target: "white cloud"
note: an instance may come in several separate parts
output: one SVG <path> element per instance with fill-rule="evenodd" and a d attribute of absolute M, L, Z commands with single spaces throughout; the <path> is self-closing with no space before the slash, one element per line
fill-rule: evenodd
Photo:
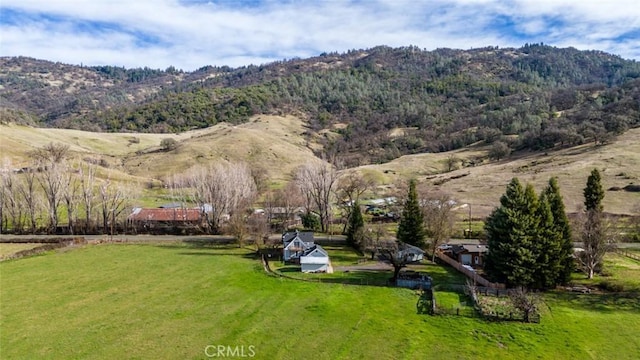
<path fill-rule="evenodd" d="M 553 45 L 608 51 L 627 57 L 639 59 L 640 39 L 622 37 L 631 31 L 640 32 L 640 8 L 631 1 L 518 0 L 514 2 L 497 0 L 406 1 L 402 0 L 344 2 L 340 1 L 298 2 L 267 1 L 255 6 L 238 6 L 234 1 L 218 3 L 184 3 L 167 0 L 150 1 L 104 0 L 87 1 L 77 0 L 42 1 L 24 0 L 2 0 L 0 22 L 0 55 L 22 55 L 70 63 L 125 65 L 129 67 L 144 66 L 164 68 L 170 65 L 189 70 L 208 64 L 238 66 L 250 63 L 260 64 L 283 58 L 312 56 L 325 51 L 342 51 L 383 45 L 396 46 L 415 45 L 430 49 L 441 47 L 466 48 L 496 45 L 503 47 L 542 41 Z M 3 20 L 5 10 L 25 15 L 19 21 Z"/>

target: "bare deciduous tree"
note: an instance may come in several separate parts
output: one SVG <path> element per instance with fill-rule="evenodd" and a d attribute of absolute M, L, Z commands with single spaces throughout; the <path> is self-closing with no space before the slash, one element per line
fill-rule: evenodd
<path fill-rule="evenodd" d="M 134 193 L 137 188 L 129 184 L 116 184 L 107 179 L 100 187 L 99 194 L 101 215 L 102 217 L 102 225 L 104 233 L 113 233 L 113 230 L 116 224 L 116 220 L 118 217 L 127 207 L 129 200 L 135 197 Z"/>
<path fill-rule="evenodd" d="M 199 204 L 204 209 L 206 204 L 211 205 L 211 211 L 206 215 L 210 230 L 215 233 L 219 232 L 224 218 L 233 216 L 235 212 L 244 210 L 254 201 L 257 194 L 255 184 L 248 166 L 243 163 L 219 163 L 206 168 L 195 168 L 187 176 L 186 181 L 192 202 Z"/>
<path fill-rule="evenodd" d="M 58 226 L 59 218 L 59 209 L 62 199 L 62 195 L 64 179 L 64 168 L 63 164 L 51 162 L 44 166 L 44 170 L 37 173 L 37 180 L 44 193 L 46 201 L 49 220 L 49 232 L 51 233 L 55 232 Z"/>
<path fill-rule="evenodd" d="M 335 189 L 335 194 L 338 201 L 338 205 L 342 212 L 343 219 L 349 219 L 351 213 L 352 205 L 358 201 L 363 194 L 374 186 L 373 180 L 364 178 L 361 174 L 355 171 L 349 171 L 338 179 Z M 348 221 L 345 221 L 342 232 L 345 233 Z"/>
<path fill-rule="evenodd" d="M 386 225 L 378 223 L 379 224 L 371 224 L 365 227 L 364 232 L 364 243 L 362 247 L 362 251 L 369 251 L 371 255 L 371 260 L 373 260 L 376 254 L 381 250 L 382 240 L 389 237 L 389 233 L 386 228 Z"/>
<path fill-rule="evenodd" d="M 396 284 L 400 270 L 408 265 L 410 261 L 410 256 L 408 252 L 404 251 L 405 245 L 404 243 L 398 242 L 392 247 L 387 247 L 381 250 L 381 252 L 385 257 L 388 262 L 393 266 L 394 272 L 392 280 L 394 284 Z"/>
<path fill-rule="evenodd" d="M 232 235 L 233 235 L 237 242 L 239 247 L 243 247 L 247 238 L 249 237 L 250 231 L 248 220 L 251 213 L 250 211 L 235 211 L 230 217 L 227 223 L 227 231 Z"/>
<path fill-rule="evenodd" d="M 80 181 L 70 166 L 63 171 L 63 187 L 62 196 L 66 206 L 68 222 L 68 231 L 70 234 L 74 234 L 75 228 L 75 224 L 77 220 L 77 213 L 78 203 L 80 199 Z"/>
<path fill-rule="evenodd" d="M 8 167 L 8 171 L 3 171 L 1 175 L 2 197 L 3 215 L 7 217 L 7 223 L 11 223 L 11 228 L 14 233 L 21 233 L 23 229 L 23 203 L 20 201 L 18 188 L 20 187 L 15 173 Z"/>
<path fill-rule="evenodd" d="M 446 172 L 450 172 L 458 169 L 458 164 L 461 162 L 460 158 L 456 157 L 455 155 L 451 154 L 445 160 L 445 168 Z"/>
<path fill-rule="evenodd" d="M 96 169 L 94 164 L 80 164 L 79 171 L 81 199 L 84 210 L 85 219 L 84 230 L 85 234 L 89 233 L 93 228 L 93 210 L 95 206 L 95 200 L 96 196 L 95 191 L 95 175 Z"/>
<path fill-rule="evenodd" d="M 20 194 L 25 206 L 26 212 L 29 222 L 30 231 L 33 235 L 37 228 L 37 215 L 39 211 L 40 203 L 41 199 L 40 195 L 36 190 L 36 172 L 32 169 L 23 173 L 23 181 L 19 189 Z"/>
<path fill-rule="evenodd" d="M 37 180 L 44 192 L 46 200 L 49 219 L 49 232 L 55 232 L 58 226 L 59 218 L 59 210 L 64 183 L 64 174 L 66 166 L 65 159 L 69 151 L 69 145 L 50 143 L 43 147 L 35 150 L 29 154 L 34 161 L 35 167 L 38 171 Z"/>
<path fill-rule="evenodd" d="M 539 297 L 535 294 L 528 292 L 524 287 L 518 287 L 509 292 L 509 297 L 513 306 L 518 310 L 522 312 L 524 318 L 524 322 L 531 322 L 533 316 L 538 313 L 538 305 L 540 301 Z"/>
<path fill-rule="evenodd" d="M 28 155 L 34 160 L 37 165 L 42 165 L 46 166 L 50 164 L 57 164 L 62 162 L 66 157 L 69 151 L 69 145 L 58 143 L 49 143 L 41 148 L 33 150 Z"/>
<path fill-rule="evenodd" d="M 435 252 L 438 246 L 450 239 L 453 230 L 455 219 L 455 215 L 453 212 L 456 202 L 447 194 L 443 192 L 432 192 L 422 191 L 421 201 L 421 205 L 424 217 L 427 236 L 431 238 L 430 249 L 432 253 L 432 261 L 435 261 Z"/>
<path fill-rule="evenodd" d="M 313 202 L 318 212 L 322 232 L 327 232 L 329 229 L 329 225 L 331 213 L 331 203 L 333 191 L 332 191 L 337 179 L 337 172 L 334 166 L 326 163 L 318 163 L 308 163 L 299 167 L 295 174 L 295 180 L 305 197 Z"/>
<path fill-rule="evenodd" d="M 602 267 L 604 257 L 606 253 L 615 247 L 616 233 L 616 227 L 611 219 L 608 219 L 603 212 L 595 210 L 584 211 L 580 212 L 575 221 L 574 229 L 580 229 L 576 233 L 578 237 L 576 241 L 582 241 L 582 250 L 577 254 L 577 258 L 579 266 L 589 279 L 593 278 L 595 272 Z"/>
<path fill-rule="evenodd" d="M 256 246 L 256 250 L 265 245 L 269 242 L 270 228 L 267 218 L 266 214 L 257 214 L 253 213 L 248 218 L 248 226 L 250 234 L 253 238 Z"/>
<path fill-rule="evenodd" d="M 296 210 L 304 206 L 304 197 L 296 184 L 292 181 L 287 183 L 283 189 L 276 189 L 267 193 L 265 197 L 264 205 L 266 216 L 266 222 L 270 225 L 275 225 L 277 231 L 282 232 L 289 228 L 294 218 Z"/>

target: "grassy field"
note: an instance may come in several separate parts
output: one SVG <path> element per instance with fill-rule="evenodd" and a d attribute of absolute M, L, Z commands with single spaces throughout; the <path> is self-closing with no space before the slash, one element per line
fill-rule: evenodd
<path fill-rule="evenodd" d="M 607 253 L 604 260 L 604 268 L 601 274 L 596 274 L 593 279 L 586 279 L 583 274 L 574 274 L 573 282 L 591 287 L 601 287 L 636 292 L 640 294 L 640 261 L 615 253 Z M 628 249 L 629 251 L 637 253 L 638 249 Z"/>
<path fill-rule="evenodd" d="M 42 245 L 44 244 L 38 243 L 0 243 L 0 259 L 8 255 L 11 255 L 23 250 L 28 250 Z"/>
<path fill-rule="evenodd" d="M 233 248 L 202 248 L 176 244 L 150 245 L 103 245 L 86 247 L 0 263 L 0 355 L 1 359 L 48 358 L 56 359 L 85 358 L 197 359 L 206 358 L 204 351 L 207 345 L 254 346 L 256 359 L 414 359 L 418 358 L 453 359 L 499 358 L 514 359 L 635 359 L 640 351 L 640 302 L 626 297 L 588 294 L 550 294 L 545 297 L 545 308 L 541 324 L 495 323 L 464 317 L 418 315 L 416 309 L 418 297 L 412 290 L 369 286 L 350 286 L 332 283 L 305 282 L 268 276 L 248 250 Z M 440 276 L 449 277 L 445 268 Z"/>

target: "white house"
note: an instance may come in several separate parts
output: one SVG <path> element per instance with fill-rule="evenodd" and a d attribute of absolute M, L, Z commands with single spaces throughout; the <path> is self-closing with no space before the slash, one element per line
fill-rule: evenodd
<path fill-rule="evenodd" d="M 319 245 L 315 245 L 314 247 L 309 249 L 300 257 L 301 271 L 306 273 L 311 272 L 323 272 L 332 273 L 332 267 L 331 267 L 328 253 Z"/>
<path fill-rule="evenodd" d="M 408 262 L 415 262 L 423 260 L 424 254 L 425 252 L 421 249 L 415 246 L 405 243 L 401 243 L 398 247 L 398 255 L 401 257 L 407 256 Z"/>
<path fill-rule="evenodd" d="M 315 245 L 314 243 L 313 232 L 300 232 L 296 230 L 295 232 L 290 232 L 284 233 L 282 237 L 283 243 L 283 261 L 289 261 L 299 259 L 305 252 L 307 250 L 311 248 Z"/>
<path fill-rule="evenodd" d="M 314 244 L 313 232 L 300 232 L 296 230 L 295 232 L 288 232 L 284 234 L 282 238 L 283 242 L 283 261 L 300 262 L 302 272 L 332 272 L 328 253 L 321 246 Z"/>

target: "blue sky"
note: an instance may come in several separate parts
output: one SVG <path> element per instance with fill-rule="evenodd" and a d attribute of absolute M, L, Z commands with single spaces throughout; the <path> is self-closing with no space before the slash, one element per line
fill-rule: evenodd
<path fill-rule="evenodd" d="M 378 45 L 399 46 L 415 45 L 430 50 L 443 47 L 465 49 L 488 46 L 519 47 L 526 43 L 543 43 L 561 47 L 601 50 L 630 59 L 640 60 L 640 9 L 635 0 L 412 0 L 361 0 L 351 1 L 329 0 L 305 1 L 301 0 L 199 1 L 148 0 L 1 0 L 0 5 L 0 56 L 26 56 L 73 64 L 165 68 L 171 65 L 189 71 L 205 65 L 234 66 L 265 63 L 296 57 L 309 57 L 325 52 L 370 48 Z"/>

